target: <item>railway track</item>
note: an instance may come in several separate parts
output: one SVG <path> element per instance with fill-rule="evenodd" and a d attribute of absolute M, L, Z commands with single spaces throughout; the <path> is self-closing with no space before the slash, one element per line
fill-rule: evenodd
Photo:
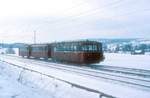
<path fill-rule="evenodd" d="M 145 90 L 150 90 L 150 81 L 149 72 L 148 70 L 145 74 L 145 71 L 139 69 L 134 71 L 134 69 L 125 68 L 119 67 L 115 67 L 117 68 L 110 66 L 101 66 L 102 69 L 98 70 L 94 70 L 89 68 L 90 67 L 81 67 L 71 66 L 67 66 L 62 64 L 58 64 L 49 62 L 39 61 L 32 59 L 24 59 L 16 57 L 7 56 L 3 56 L 4 58 L 11 59 L 18 58 L 15 60 L 22 62 L 23 62 L 30 65 L 31 63 L 37 65 L 60 70 L 75 73 L 79 73 L 77 74 L 87 76 L 89 77 L 106 81 L 109 81 L 115 83 L 122 84 L 128 86 L 134 87 Z M 140 73 L 141 71 L 141 75 Z M 133 74 L 130 74 L 131 73 Z"/>
<path fill-rule="evenodd" d="M 146 70 L 142 69 L 131 68 L 119 67 L 115 66 L 101 65 L 87 65 L 87 66 L 92 68 L 95 69 L 107 71 L 115 73 L 119 73 L 126 74 L 130 75 L 143 77 L 146 78 L 150 78 L 150 70 Z"/>

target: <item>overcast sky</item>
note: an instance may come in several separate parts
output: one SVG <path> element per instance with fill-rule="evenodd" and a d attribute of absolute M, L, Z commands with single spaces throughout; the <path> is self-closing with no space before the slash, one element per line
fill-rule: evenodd
<path fill-rule="evenodd" d="M 150 38 L 150 0 L 0 0 L 0 42 L 21 42 L 32 43 L 33 39 L 34 31 L 36 32 L 36 41 L 39 43 L 44 42 L 48 42 L 64 40 L 89 39 L 87 38 Z"/>

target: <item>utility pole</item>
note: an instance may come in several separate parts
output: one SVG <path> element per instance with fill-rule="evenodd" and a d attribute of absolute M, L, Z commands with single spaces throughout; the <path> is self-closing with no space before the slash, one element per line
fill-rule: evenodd
<path fill-rule="evenodd" d="M 36 44 L 36 29 L 34 32 L 34 44 Z"/>

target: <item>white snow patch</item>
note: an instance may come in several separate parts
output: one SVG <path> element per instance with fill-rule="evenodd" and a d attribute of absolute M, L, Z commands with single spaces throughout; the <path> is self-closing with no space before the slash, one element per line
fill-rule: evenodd
<path fill-rule="evenodd" d="M 150 70 L 150 62 L 149 64 L 150 60 L 150 55 L 137 55 L 125 54 L 111 53 L 105 53 L 104 56 L 105 56 L 105 60 L 103 62 L 99 63 L 99 65 L 103 65 L 116 66 L 124 67 L 133 68 L 143 69 Z"/>
<path fill-rule="evenodd" d="M 29 87 L 23 85 L 17 81 L 16 82 L 16 77 L 15 73 L 13 74 L 12 72 L 15 72 L 18 73 L 16 72 L 20 70 L 8 70 L 9 66 L 5 65 L 4 64 L 0 62 L 0 98 L 52 98 L 52 96 L 47 93 L 43 92 L 40 90 Z"/>
<path fill-rule="evenodd" d="M 89 91 L 79 89 L 75 87 L 72 87 L 71 85 L 58 80 L 39 74 L 18 68 L 8 64 L 1 63 L 1 65 L 4 64 L 4 66 L 1 66 L 1 72 L 3 75 L 4 77 L 4 74 L 11 78 L 13 80 L 19 81 L 21 86 L 22 83 L 25 86 L 32 88 L 31 90 L 33 89 L 37 89 L 46 93 L 47 94 L 49 94 L 49 98 L 80 98 L 99 98 L 99 94 L 88 92 Z M 31 97 L 30 96 L 33 95 L 29 93 L 29 96 L 28 93 L 26 94 L 30 97 L 28 97 L 24 97 L 26 98 L 48 98 L 44 96 L 44 97 L 42 95 L 38 97 Z M 19 88 L 12 88 L 15 89 L 19 90 Z M 4 85 L 5 88 L 8 88 L 6 87 L 8 86 Z M 7 80 L 5 81 L 9 81 L 11 80 Z M 12 85 L 11 82 L 10 84 Z M 30 88 L 29 91 L 30 93 Z M 23 96 L 21 97 L 24 98 Z M 16 86 L 15 84 L 14 86 Z M 19 98 L 21 98 L 20 96 Z"/>

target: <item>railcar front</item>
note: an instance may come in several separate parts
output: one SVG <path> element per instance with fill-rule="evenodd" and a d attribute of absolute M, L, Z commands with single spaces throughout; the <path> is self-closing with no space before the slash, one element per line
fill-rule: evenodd
<path fill-rule="evenodd" d="M 102 43 L 93 41 L 89 41 L 81 43 L 81 45 L 78 47 L 80 47 L 79 50 L 80 52 L 81 50 L 82 62 L 86 64 L 99 63 L 99 62 L 104 60 L 104 58 L 102 48 Z"/>

